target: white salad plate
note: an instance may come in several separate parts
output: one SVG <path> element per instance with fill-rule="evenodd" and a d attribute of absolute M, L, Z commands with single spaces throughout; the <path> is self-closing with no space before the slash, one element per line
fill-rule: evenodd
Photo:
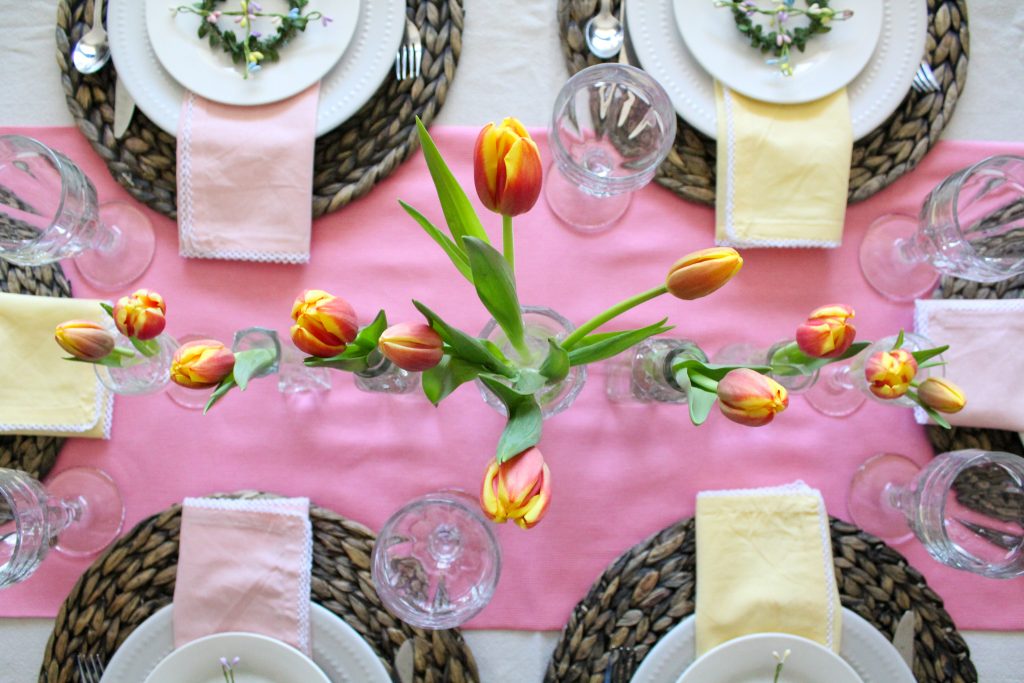
<path fill-rule="evenodd" d="M 211 47 L 206 38 L 200 39 L 196 31 L 207 20 L 196 14 L 172 11 L 185 0 L 145 0 L 145 18 L 149 41 L 162 67 L 184 88 L 210 100 L 233 105 L 260 105 L 285 99 L 304 90 L 323 77 L 341 57 L 353 36 L 359 16 L 360 0 L 314 0 L 304 11 L 319 11 L 333 20 L 325 27 L 319 20 L 309 21 L 305 30 L 300 32 L 278 52 L 282 58 L 276 62 L 267 61 L 259 71 L 244 78 L 245 65 L 233 63 L 230 54 L 219 47 Z M 268 17 L 257 17 L 252 28 L 270 37 L 277 29 Z M 289 5 L 282 0 L 262 0 L 264 12 L 287 13 Z M 219 27 L 242 34 L 231 16 L 222 16 L 217 23 Z"/>
<path fill-rule="evenodd" d="M 869 623 L 851 611 L 844 608 L 842 612 L 842 626 L 840 646 L 840 656 L 855 672 L 863 683 L 915 683 L 914 676 L 890 641 Z M 695 627 L 694 616 L 689 616 L 669 632 L 646 654 L 631 683 L 677 683 L 681 675 L 695 661 Z M 771 681 L 771 670 L 763 680 Z"/>
<path fill-rule="evenodd" d="M 794 74 L 788 77 L 782 74 L 778 65 L 766 65 L 766 59 L 772 56 L 750 46 L 750 41 L 736 28 L 732 9 L 716 7 L 713 0 L 674 0 L 674 13 L 677 26 L 688 50 L 706 72 L 729 88 L 756 100 L 782 104 L 804 103 L 819 99 L 844 87 L 858 75 L 874 53 L 882 29 L 883 17 L 883 0 L 844 0 L 835 6 L 855 12 L 849 20 L 831 22 L 832 31 L 810 37 L 803 52 L 793 47 L 789 55 Z M 795 16 L 787 23 L 794 28 L 807 24 L 807 19 Z M 755 17 L 753 21 L 768 25 L 765 17 Z"/>
<path fill-rule="evenodd" d="M 221 658 L 233 662 L 233 671 L 239 680 L 249 683 L 331 683 L 324 674 L 310 659 L 294 648 L 276 639 L 256 634 L 239 632 L 214 634 L 191 642 L 176 650 L 162 660 L 147 677 L 143 683 L 222 683 L 225 679 Z"/>
<path fill-rule="evenodd" d="M 376 654 L 365 640 L 345 622 L 321 606 L 311 603 L 310 617 L 313 661 L 332 683 L 390 683 L 390 678 Z M 132 632 L 111 658 L 102 679 L 102 683 L 145 682 L 152 671 L 174 650 L 173 635 L 173 605 L 168 605 L 155 613 Z M 224 652 L 221 656 L 235 656 Z M 239 677 L 240 681 L 249 680 Z"/>
<path fill-rule="evenodd" d="M 884 1 L 881 33 L 876 46 L 867 64 L 847 86 L 854 140 L 871 133 L 895 110 L 906 95 L 924 52 L 927 29 L 927 8 L 925 0 Z M 678 114 L 696 129 L 713 138 L 717 137 L 714 79 L 697 61 L 686 46 L 675 20 L 673 4 L 675 0 L 645 0 L 630 5 L 626 24 L 631 43 L 643 68 L 665 88 Z M 739 42 L 737 49 L 755 51 Z"/>
<path fill-rule="evenodd" d="M 321 135 L 339 126 L 355 113 L 376 91 L 393 65 L 395 53 L 402 39 L 405 26 L 405 0 L 360 0 L 359 16 L 353 37 L 339 60 L 322 78 L 315 134 Z M 146 3 L 141 0 L 109 0 L 107 11 L 107 25 L 112 55 L 118 75 L 140 109 L 160 128 L 172 135 L 176 135 L 185 89 L 161 65 L 148 38 L 145 15 Z M 278 63 L 264 69 L 259 75 L 282 65 Z M 306 33 L 319 29 L 309 26 Z"/>
<path fill-rule="evenodd" d="M 784 661 L 782 679 L 787 683 L 863 683 L 855 672 L 843 659 L 827 648 L 810 640 L 788 634 L 776 633 L 760 633 L 741 637 L 726 642 L 710 650 L 692 664 L 678 679 L 678 683 L 764 683 L 771 680 L 781 655 Z"/>

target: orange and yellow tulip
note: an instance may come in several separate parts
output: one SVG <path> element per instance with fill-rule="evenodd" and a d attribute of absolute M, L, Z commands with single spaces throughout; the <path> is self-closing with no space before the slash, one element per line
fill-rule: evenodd
<path fill-rule="evenodd" d="M 918 365 L 911 353 L 903 349 L 896 349 L 889 351 L 877 351 L 865 363 L 864 374 L 872 394 L 884 400 L 900 398 L 908 392 L 918 369 Z"/>
<path fill-rule="evenodd" d="M 382 333 L 378 341 L 378 348 L 385 357 L 400 368 L 412 372 L 421 372 L 434 367 L 441 361 L 443 354 L 443 341 L 434 329 L 424 323 L 399 323 L 388 328 Z"/>
<path fill-rule="evenodd" d="M 487 209 L 506 216 L 515 216 L 529 211 L 538 199 L 542 184 L 542 167 L 538 148 L 523 125 L 516 118 L 506 117 L 500 125 L 490 123 L 482 129 L 477 138 L 474 150 L 474 181 L 479 198 Z"/>
<path fill-rule="evenodd" d="M 93 361 L 101 359 L 111 353 L 115 345 L 114 336 L 102 325 L 93 321 L 83 320 L 70 320 L 57 325 L 55 329 L 55 340 L 61 347 L 75 358 L 86 361 Z"/>
<path fill-rule="evenodd" d="M 707 296 L 727 283 L 742 267 L 743 259 L 735 249 L 724 247 L 714 247 L 693 252 L 675 262 L 670 268 L 666 280 L 666 286 L 669 293 L 680 299 L 691 300 Z"/>
<path fill-rule="evenodd" d="M 182 345 L 174 354 L 171 365 L 170 378 L 174 383 L 187 388 L 203 389 L 216 386 L 233 371 L 235 360 L 234 354 L 221 342 L 214 340 L 196 340 Z"/>
<path fill-rule="evenodd" d="M 139 340 L 148 340 L 153 339 L 163 332 L 166 325 L 166 307 L 162 296 L 154 291 L 143 289 L 139 289 L 129 296 L 121 297 L 115 304 L 113 308 L 113 317 L 118 330 L 127 337 L 133 337 Z"/>
<path fill-rule="evenodd" d="M 731 370 L 718 384 L 717 391 L 721 412 L 730 420 L 748 426 L 762 426 L 771 422 L 776 414 L 785 410 L 788 405 L 788 397 L 786 389 L 774 380 L 767 376 L 746 368 Z"/>
<path fill-rule="evenodd" d="M 944 378 L 936 377 L 928 377 L 918 388 L 918 397 L 923 404 L 937 411 L 945 413 L 956 413 L 963 409 L 967 402 L 966 397 L 962 389 L 954 383 Z"/>
<path fill-rule="evenodd" d="M 321 290 L 311 289 L 303 292 L 296 298 L 293 304 L 291 315 L 295 323 L 290 329 L 290 335 L 295 346 L 305 353 L 319 357 L 332 357 L 344 351 L 348 343 L 354 340 L 358 332 L 358 321 L 355 311 L 347 301 Z"/>
<path fill-rule="evenodd" d="M 539 523 L 547 511 L 551 498 L 550 472 L 539 449 L 532 447 L 499 465 L 496 460 L 492 460 L 485 473 L 480 499 L 481 508 L 485 515 L 494 522 L 503 523 L 511 519 L 522 528 L 527 529 Z"/>
<path fill-rule="evenodd" d="M 814 358 L 836 358 L 846 352 L 852 344 L 856 335 L 856 328 L 848 321 L 856 315 L 851 307 L 841 304 L 833 304 L 813 310 L 807 320 L 798 327 L 796 333 L 796 342 L 801 351 Z"/>

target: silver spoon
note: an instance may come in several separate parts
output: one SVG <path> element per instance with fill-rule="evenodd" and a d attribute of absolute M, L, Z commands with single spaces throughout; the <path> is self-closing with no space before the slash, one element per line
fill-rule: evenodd
<path fill-rule="evenodd" d="M 611 11 L 610 0 L 602 0 L 599 13 L 586 23 L 584 29 L 585 40 L 588 48 L 592 54 L 601 59 L 608 59 L 619 53 L 623 45 L 624 35 L 621 21 L 613 15 Z"/>
<path fill-rule="evenodd" d="M 102 22 L 103 0 L 94 0 L 94 7 L 92 27 L 75 45 L 72 56 L 73 65 L 80 73 L 89 74 L 96 72 L 106 64 L 110 57 L 110 53 L 107 35 Z"/>

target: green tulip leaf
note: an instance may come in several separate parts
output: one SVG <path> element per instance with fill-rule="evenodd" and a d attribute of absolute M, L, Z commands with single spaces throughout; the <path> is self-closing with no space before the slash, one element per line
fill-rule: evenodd
<path fill-rule="evenodd" d="M 672 372 L 677 376 L 684 371 L 690 374 L 691 380 L 695 373 L 710 379 L 715 382 L 720 382 L 730 371 L 744 368 L 753 370 L 762 374 L 767 374 L 771 373 L 771 367 L 760 365 L 729 365 L 706 363 L 696 359 L 687 359 L 675 361 L 672 366 Z"/>
<path fill-rule="evenodd" d="M 473 282 L 480 300 L 491 314 L 517 350 L 524 348 L 524 326 L 516 288 L 514 273 L 502 254 L 485 242 L 470 236 L 461 239 L 468 257 L 473 277 Z"/>
<path fill-rule="evenodd" d="M 136 357 L 134 352 L 120 347 L 115 347 L 108 355 L 96 360 L 86 360 L 70 356 L 63 359 L 74 362 L 86 363 L 111 367 L 125 367 L 125 362 Z"/>
<path fill-rule="evenodd" d="M 460 243 L 463 237 L 468 235 L 489 242 L 488 237 L 466 194 L 450 170 L 437 148 L 422 121 L 417 116 L 416 121 L 418 134 L 426 163 L 431 176 L 450 232 L 456 244 Z"/>
<path fill-rule="evenodd" d="M 594 334 L 581 339 L 569 353 L 569 361 L 572 366 L 583 365 L 607 359 L 620 353 L 652 336 L 661 334 L 674 328 L 667 324 L 667 318 L 653 324 L 639 329 Z"/>
<path fill-rule="evenodd" d="M 567 375 L 570 368 L 570 361 L 569 354 L 554 338 L 548 338 L 549 352 L 538 371 L 540 375 L 546 378 L 547 382 L 552 384 L 562 381 Z"/>
<path fill-rule="evenodd" d="M 717 399 L 716 393 L 695 385 L 691 385 L 688 390 L 688 404 L 691 421 L 694 425 L 698 426 L 704 423 L 707 419 Z"/>
<path fill-rule="evenodd" d="M 473 276 L 466 256 L 460 245 L 455 243 L 437 228 L 424 216 L 411 206 L 399 200 L 400 204 L 408 214 L 414 218 L 428 235 L 444 250 L 453 264 L 469 282 L 473 283 Z"/>
<path fill-rule="evenodd" d="M 842 354 L 834 358 L 816 358 L 809 355 L 800 350 L 796 342 L 791 342 L 774 353 L 771 362 L 771 372 L 779 376 L 787 376 L 810 375 L 821 368 L 829 364 L 849 359 L 857 355 L 871 344 L 871 342 L 855 342 Z"/>
<path fill-rule="evenodd" d="M 376 349 L 381 335 L 388 326 L 386 315 L 384 310 L 380 310 L 375 318 L 371 323 L 360 330 L 356 337 L 346 350 L 347 351 L 351 346 L 355 346 L 365 350 L 368 352 Z"/>
<path fill-rule="evenodd" d="M 531 393 L 523 394 L 506 385 L 494 376 L 481 375 L 480 380 L 505 404 L 508 414 L 508 420 L 497 445 L 496 459 L 499 464 L 508 460 L 539 442 L 542 428 L 542 415 L 540 407 Z"/>
<path fill-rule="evenodd" d="M 941 427 L 947 429 L 951 429 L 951 425 L 946 418 L 933 408 L 927 405 L 922 401 L 917 393 L 913 391 L 908 391 L 907 396 L 909 398 L 922 408 L 935 423 Z"/>
<path fill-rule="evenodd" d="M 113 312 L 113 308 L 111 305 L 104 302 L 100 302 L 99 304 L 102 309 L 109 315 L 113 318 L 114 316 Z"/>
<path fill-rule="evenodd" d="M 526 368 L 520 370 L 519 375 L 513 386 L 516 391 L 523 394 L 534 394 L 547 384 L 547 379 L 537 370 Z"/>
<path fill-rule="evenodd" d="M 237 385 L 232 374 L 230 374 L 218 384 L 205 405 L 203 411 L 204 415 L 222 398 L 234 387 Z"/>
<path fill-rule="evenodd" d="M 424 393 L 433 405 L 437 406 L 446 397 L 461 385 L 474 379 L 482 372 L 487 372 L 484 368 L 446 354 L 437 366 L 422 373 L 421 380 Z"/>
<path fill-rule="evenodd" d="M 269 349 L 250 349 L 235 353 L 235 364 L 232 372 L 234 379 L 240 390 L 244 391 L 247 387 L 249 380 L 265 375 L 267 370 L 272 367 L 278 356 Z"/>
<path fill-rule="evenodd" d="M 425 317 L 431 326 L 451 349 L 452 354 L 471 364 L 478 365 L 490 371 L 508 377 L 515 376 L 515 370 L 503 362 L 503 360 L 492 353 L 489 348 L 479 340 L 449 325 L 422 303 L 414 300 L 413 304 Z"/>
<path fill-rule="evenodd" d="M 905 335 L 904 330 L 901 329 L 893 345 L 893 350 L 901 348 L 904 342 Z"/>
<path fill-rule="evenodd" d="M 912 352 L 912 355 L 919 365 L 919 369 L 922 363 L 924 363 L 930 359 L 939 355 L 949 349 L 949 345 L 946 345 L 935 348 Z"/>
<path fill-rule="evenodd" d="M 346 352 L 350 349 L 356 349 L 360 355 L 346 358 L 344 353 L 330 358 L 308 357 L 304 359 L 304 364 L 308 367 L 325 367 L 338 370 L 350 372 L 361 372 L 366 370 L 369 366 L 367 359 L 369 353 L 362 349 L 353 346 L 347 347 Z"/>

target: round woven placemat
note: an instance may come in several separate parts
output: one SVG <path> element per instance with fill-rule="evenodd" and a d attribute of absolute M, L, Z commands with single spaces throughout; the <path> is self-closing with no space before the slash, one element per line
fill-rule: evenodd
<path fill-rule="evenodd" d="M 443 105 L 461 52 L 463 13 L 461 0 L 408 0 L 407 15 L 420 29 L 423 46 L 422 67 L 418 78 L 396 81 L 393 68 L 372 98 L 348 122 L 317 139 L 315 151 L 312 208 L 314 217 L 333 211 L 368 193 L 378 181 L 388 176 L 419 147 L 414 118 L 418 115 L 428 126 Z M 105 162 L 114 178 L 135 198 L 168 217 L 176 217 L 176 140 L 148 119 L 138 107 L 126 134 L 119 140 L 112 135 L 116 70 L 112 62 L 93 75 L 82 75 L 71 66 L 71 48 L 90 27 L 94 0 L 57 0 L 57 55 L 66 101 L 78 127 Z"/>
<path fill-rule="evenodd" d="M 64 439 L 50 436 L 0 435 L 0 468 L 21 470 L 38 479 L 44 477 L 53 466 Z M 71 286 L 59 264 L 36 267 L 22 267 L 12 265 L 0 258 L 0 291 L 16 294 L 27 294 L 41 296 L 72 297 Z"/>
<path fill-rule="evenodd" d="M 969 44 L 966 0 L 927 0 L 929 17 L 925 56 L 942 86 L 940 92 L 924 94 L 911 90 L 893 114 L 876 129 L 854 143 L 850 178 L 849 201 L 858 201 L 873 195 L 916 166 L 938 139 L 953 112 L 957 100 L 966 82 Z M 716 142 L 695 129 L 680 117 L 674 148 L 656 175 L 657 182 L 683 198 L 713 206 L 715 192 Z M 557 14 L 564 54 L 570 74 L 602 61 L 588 52 L 583 36 L 583 27 L 598 11 L 598 0 L 558 0 Z M 613 0 L 613 12 L 618 12 L 619 0 Z"/>
<path fill-rule="evenodd" d="M 162 607 L 172 602 L 175 585 L 180 534 L 181 506 L 176 505 L 139 523 L 92 564 L 79 579 L 60 608 L 44 654 L 39 683 L 70 683 L 77 680 L 75 673 L 75 655 L 97 654 L 106 663 L 135 628 Z M 476 662 L 458 630 L 428 631 L 411 627 L 385 611 L 373 587 L 370 574 L 370 559 L 375 536 L 368 528 L 323 508 L 311 505 L 310 514 L 313 532 L 312 600 L 339 616 L 360 634 L 375 651 L 394 682 L 398 680 L 393 664 L 396 653 L 404 641 L 413 639 L 415 681 L 425 683 L 469 683 L 478 681 Z M 247 491 L 228 495 L 232 498 L 264 497 L 268 494 Z"/>
<path fill-rule="evenodd" d="M 632 645 L 640 662 L 661 637 L 694 611 L 696 558 L 694 520 L 690 518 L 674 524 L 630 549 L 609 566 L 574 610 L 561 636 L 546 672 L 545 681 L 602 683 L 612 648 Z M 880 540 L 834 517 L 831 526 L 835 570 L 843 606 L 863 617 L 891 639 L 900 616 L 909 608 L 917 612 L 914 673 L 919 683 L 966 683 L 978 680 L 968 649 L 939 598 L 927 585 L 924 578 L 901 555 Z"/>

